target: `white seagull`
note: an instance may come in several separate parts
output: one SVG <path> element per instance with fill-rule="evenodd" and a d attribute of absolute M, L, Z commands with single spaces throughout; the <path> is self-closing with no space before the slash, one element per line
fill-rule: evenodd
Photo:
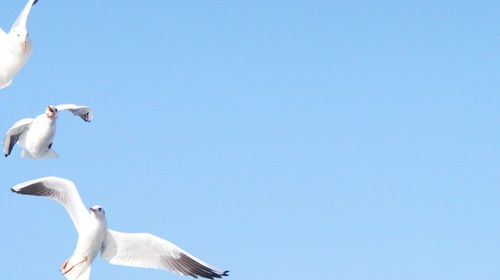
<path fill-rule="evenodd" d="M 83 203 L 73 182 L 66 179 L 55 177 L 44 177 L 19 184 L 10 189 L 14 192 L 26 195 L 44 196 L 60 202 L 67 210 L 79 234 L 77 246 L 72 256 L 59 268 L 68 280 L 85 280 L 89 279 L 92 263 L 100 250 L 102 259 L 107 260 L 112 264 L 168 270 L 182 275 L 212 279 L 227 276 L 228 271 L 218 269 L 191 255 L 170 242 L 148 233 L 123 233 L 108 229 L 104 209 L 99 205 L 90 207 L 90 214 Z"/>
<path fill-rule="evenodd" d="M 30 57 L 32 50 L 32 42 L 29 37 L 29 33 L 26 24 L 28 16 L 33 5 L 35 5 L 38 0 L 28 0 L 27 4 L 10 29 L 9 33 L 7 33 L 0 28 L 0 89 L 7 87 L 11 84 L 14 77 L 17 73 L 24 65 Z"/>
<path fill-rule="evenodd" d="M 67 110 L 75 115 L 80 116 L 85 122 L 90 122 L 93 117 L 93 112 L 90 107 L 73 104 L 63 104 L 55 106 L 48 106 L 44 114 L 38 115 L 35 119 L 31 118 L 25 118 L 15 123 L 8 131 L 3 143 L 3 148 L 5 157 L 9 156 L 16 143 L 23 148 L 21 156 L 25 158 L 35 159 L 42 158 L 58 158 L 58 154 L 51 148 L 56 131 L 56 121 L 58 117 L 58 112 Z"/>

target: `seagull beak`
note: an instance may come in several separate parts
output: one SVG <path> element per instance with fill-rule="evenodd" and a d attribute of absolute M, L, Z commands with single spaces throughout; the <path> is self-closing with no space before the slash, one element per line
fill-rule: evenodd
<path fill-rule="evenodd" d="M 93 212 L 97 211 L 91 207 L 89 209 Z"/>
<path fill-rule="evenodd" d="M 26 41 L 23 41 L 22 44 L 23 51 L 26 52 Z"/>
<path fill-rule="evenodd" d="M 47 108 L 49 112 L 47 114 L 48 117 L 50 118 L 54 116 L 56 114 L 54 110 L 49 106 L 47 107 L 49 108 Z"/>

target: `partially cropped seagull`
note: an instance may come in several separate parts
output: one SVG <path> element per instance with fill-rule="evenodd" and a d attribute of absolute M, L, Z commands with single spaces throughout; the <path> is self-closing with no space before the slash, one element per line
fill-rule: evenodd
<path fill-rule="evenodd" d="M 26 25 L 28 16 L 32 6 L 36 4 L 38 0 L 28 0 L 27 4 L 10 29 L 9 34 L 0 29 L 0 89 L 7 87 L 11 84 L 14 77 L 17 73 L 24 65 L 30 57 L 32 50 L 32 43 L 29 37 L 29 33 Z"/>
<path fill-rule="evenodd" d="M 3 145 L 4 154 L 7 158 L 16 143 L 23 148 L 21 156 L 25 158 L 35 159 L 44 158 L 58 158 L 58 154 L 51 148 L 56 131 L 56 121 L 58 117 L 58 112 L 67 110 L 75 115 L 79 116 L 85 121 L 90 122 L 93 117 L 93 112 L 90 107 L 73 104 L 63 104 L 55 106 L 48 106 L 44 114 L 38 115 L 35 119 L 29 118 L 22 119 L 14 124 L 8 131 L 4 140 Z"/>
<path fill-rule="evenodd" d="M 10 189 L 14 192 L 26 195 L 44 196 L 60 202 L 67 210 L 76 228 L 79 235 L 77 246 L 72 256 L 59 268 L 68 280 L 88 280 L 92 263 L 100 250 L 102 259 L 107 260 L 112 264 L 168 270 L 182 275 L 212 279 L 228 275 L 228 271 L 218 269 L 191 255 L 170 242 L 148 233 L 123 233 L 108 229 L 104 209 L 99 205 L 90 207 L 90 214 L 86 209 L 73 182 L 66 179 L 55 177 L 44 177 L 19 184 Z"/>

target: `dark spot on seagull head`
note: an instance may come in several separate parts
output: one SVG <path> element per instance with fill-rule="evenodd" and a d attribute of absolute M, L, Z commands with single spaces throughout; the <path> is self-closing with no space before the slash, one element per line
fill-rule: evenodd
<path fill-rule="evenodd" d="M 15 36 L 22 42 L 24 42 L 28 39 L 29 35 L 29 33 L 26 27 L 17 27 L 12 30 L 12 31 Z"/>
<path fill-rule="evenodd" d="M 105 214 L 104 208 L 102 206 L 98 205 L 95 206 L 91 207 L 90 208 L 91 212 L 97 216 L 104 216 Z"/>

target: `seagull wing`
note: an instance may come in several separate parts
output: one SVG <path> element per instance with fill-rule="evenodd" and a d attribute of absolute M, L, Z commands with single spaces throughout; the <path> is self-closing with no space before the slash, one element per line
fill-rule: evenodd
<path fill-rule="evenodd" d="M 80 117 L 85 121 L 90 122 L 93 118 L 93 111 L 90 107 L 77 105 L 75 104 L 63 104 L 55 106 L 59 112 L 60 111 L 68 110 L 69 111 L 75 115 Z"/>
<path fill-rule="evenodd" d="M 26 27 L 26 22 L 32 6 L 36 4 L 38 0 L 28 0 L 28 1 L 23 10 L 18 17 L 14 23 L 11 28 L 11 30 L 18 27 Z"/>
<path fill-rule="evenodd" d="M 183 275 L 191 276 L 195 278 L 200 277 L 211 279 L 227 276 L 228 271 L 224 271 L 211 266 L 184 251 L 172 243 L 151 234 L 145 233 L 122 233 L 108 229 L 101 251 L 101 256 L 104 260 L 108 260 L 111 264 L 168 270 Z"/>
<path fill-rule="evenodd" d="M 11 188 L 13 192 L 26 195 L 43 196 L 53 199 L 61 203 L 65 207 L 71 218 L 79 234 L 82 225 L 89 213 L 83 203 L 73 182 L 59 177 L 45 177 L 39 179 L 31 180 L 17 185 Z"/>
<path fill-rule="evenodd" d="M 20 137 L 27 129 L 30 126 L 34 119 L 30 118 L 26 118 L 17 122 L 8 130 L 5 139 L 4 137 L 3 147 L 4 155 L 7 157 L 11 152 L 14 146 L 18 141 Z"/>

